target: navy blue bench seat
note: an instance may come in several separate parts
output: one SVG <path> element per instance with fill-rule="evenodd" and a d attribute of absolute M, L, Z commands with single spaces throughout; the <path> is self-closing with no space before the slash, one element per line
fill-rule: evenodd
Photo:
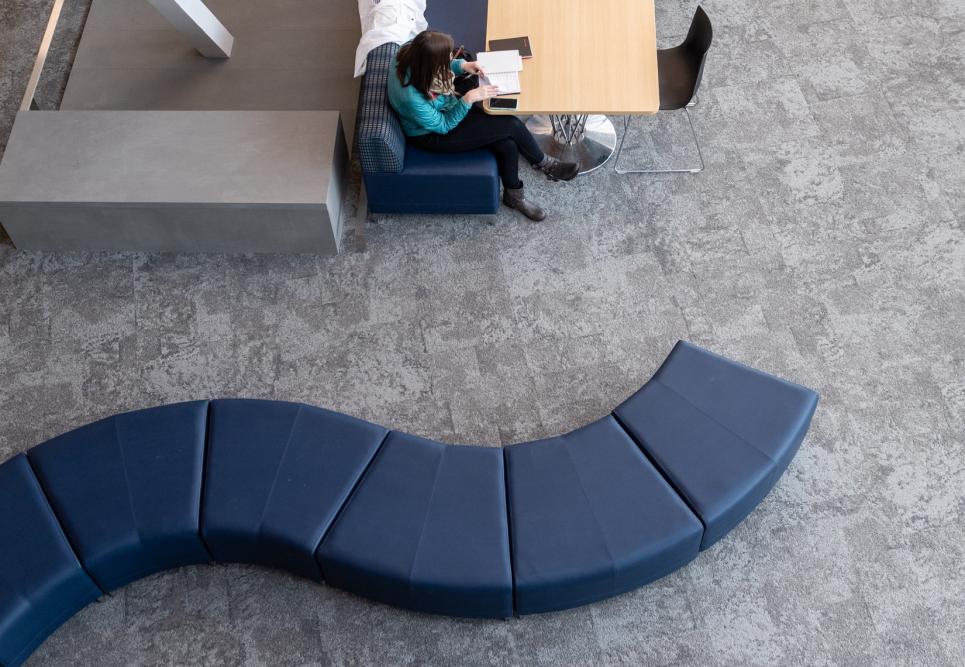
<path fill-rule="evenodd" d="M 283 402 L 248 400 L 221 400 L 212 402 L 208 443 L 208 461 L 204 492 L 203 537 L 216 561 L 252 563 L 281 568 L 320 582 L 322 576 L 315 561 L 315 550 L 389 431 L 352 417 L 309 406 Z"/>
<path fill-rule="evenodd" d="M 318 560 L 328 583 L 379 601 L 424 612 L 473 617 L 509 617 L 513 615 L 513 596 L 502 450 L 495 448 L 447 445 L 393 431 L 329 535 L 318 548 Z"/>
<path fill-rule="evenodd" d="M 737 525 L 763 499 L 786 468 L 804 438 L 817 405 L 817 396 L 813 391 L 731 361 L 686 342 L 679 342 L 653 378 L 641 389 L 613 412 L 706 525 L 701 548 L 706 549 Z"/>
<path fill-rule="evenodd" d="M 199 535 L 200 496 L 203 474 L 208 401 L 198 401 L 143 410 L 109 417 L 57 437 L 30 450 L 27 455 L 54 510 L 83 565 L 104 591 L 111 591 L 150 574 L 184 565 L 209 562 L 210 558 Z"/>
<path fill-rule="evenodd" d="M 512 533 L 512 544 L 517 611 L 521 614 L 537 613 L 574 607 L 629 591 L 674 571 L 697 556 L 703 531 L 700 521 L 652 465 L 611 415 L 604 419 L 562 436 L 505 448 Z"/>
<path fill-rule="evenodd" d="M 500 203 L 500 183 L 495 158 L 488 149 L 455 154 L 433 154 L 408 146 L 398 118 L 388 102 L 386 85 L 392 75 L 391 62 L 399 47 L 395 44 L 384 44 L 371 52 L 367 58 L 366 73 L 361 86 L 356 125 L 356 136 L 365 187 L 368 211 L 378 214 L 491 214 L 498 210 Z M 452 34 L 457 43 L 473 53 L 485 50 L 485 36 L 488 0 L 428 0 L 425 17 L 430 28 Z"/>
<path fill-rule="evenodd" d="M 47 500 L 25 456 L 20 454 L 0 466 L 0 664 L 10 667 L 21 664 L 43 640 L 71 616 L 101 595 L 101 591 L 81 566 Z"/>
<path fill-rule="evenodd" d="M 818 401 L 814 392 L 681 342 L 646 386 L 603 419 L 566 435 L 502 448 L 464 447 L 429 441 L 311 406 L 271 401 L 221 400 L 178 404 L 114 416 L 62 435 L 0 465 L 0 665 L 15 667 L 70 615 L 102 593 L 159 570 L 213 559 L 276 566 L 380 601 L 419 611 L 471 617 L 503 617 L 565 609 L 631 590 L 681 567 L 732 529 L 771 489 L 801 444 Z"/>
<path fill-rule="evenodd" d="M 499 208 L 500 185 L 498 174 L 494 176 L 495 158 L 485 149 L 450 155 L 433 154 L 408 145 L 405 152 L 403 168 L 398 172 L 366 172 L 364 177 L 369 211 L 373 213 L 420 214 L 492 214 Z"/>
<path fill-rule="evenodd" d="M 493 214 L 500 206 L 500 183 L 495 158 L 487 149 L 454 154 L 437 154 L 425 152 L 408 145 L 398 118 L 389 104 L 386 85 L 389 76 L 393 76 L 391 62 L 399 47 L 395 44 L 384 44 L 368 54 L 366 74 L 361 89 L 357 115 L 356 138 L 365 186 L 368 210 L 373 213 L 427 214 L 460 213 Z"/>

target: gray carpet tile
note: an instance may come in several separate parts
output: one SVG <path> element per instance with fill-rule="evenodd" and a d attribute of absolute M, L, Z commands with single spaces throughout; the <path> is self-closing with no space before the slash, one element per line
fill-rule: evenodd
<path fill-rule="evenodd" d="M 524 169 L 528 189 L 551 212 L 547 222 L 535 225 L 504 209 L 497 217 L 384 217 L 349 230 L 346 252 L 338 258 L 25 253 L 0 244 L 0 459 L 84 423 L 121 410 L 198 397 L 244 396 L 307 401 L 436 439 L 479 444 L 511 443 L 566 431 L 604 414 L 646 380 L 680 337 L 815 388 L 824 396 L 808 439 L 778 486 L 741 526 L 689 566 L 639 591 L 576 610 L 506 622 L 464 621 L 403 612 L 272 571 L 240 566 L 190 568 L 146 578 L 78 614 L 36 652 L 32 665 L 359 665 L 364 664 L 961 665 L 965 659 L 965 254 L 965 5 L 959 0 L 708 1 L 717 34 L 694 118 L 708 168 L 698 176 L 617 176 L 608 168 L 569 184 L 551 184 Z M 0 146 L 9 131 L 51 0 L 7 0 L 0 5 Z M 683 164 L 695 157 L 684 118 L 672 116 L 634 121 L 625 159 L 642 164 Z M 660 44 L 670 45 L 686 32 L 695 1 L 658 0 Z M 61 90 L 85 3 L 68 1 L 73 19 L 54 58 L 50 100 Z"/>

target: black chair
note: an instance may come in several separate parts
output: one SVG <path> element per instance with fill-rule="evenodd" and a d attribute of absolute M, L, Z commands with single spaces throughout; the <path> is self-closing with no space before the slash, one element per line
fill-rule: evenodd
<path fill-rule="evenodd" d="M 630 117 L 625 117 L 625 127 L 615 162 L 615 170 L 618 174 L 637 173 L 698 173 L 705 167 L 689 109 L 697 103 L 696 95 L 702 76 L 707 53 L 712 43 L 713 31 L 709 17 L 702 8 L 698 6 L 686 39 L 678 46 L 657 51 L 659 89 L 660 95 L 660 110 L 671 111 L 683 109 L 688 119 L 700 160 L 700 168 L 686 168 L 651 170 L 623 170 L 619 168 L 619 160 L 629 127 Z"/>

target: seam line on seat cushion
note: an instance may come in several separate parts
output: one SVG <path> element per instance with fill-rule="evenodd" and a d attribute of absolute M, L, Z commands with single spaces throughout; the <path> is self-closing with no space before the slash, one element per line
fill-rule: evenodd
<path fill-rule="evenodd" d="M 518 616 L 518 610 L 516 584 L 515 544 L 514 537 L 512 517 L 511 498 L 509 487 L 509 464 L 506 447 L 501 447 L 501 453 L 503 461 L 504 487 L 507 520 L 508 540 L 510 568 L 511 595 L 512 599 L 513 613 Z"/>
<path fill-rule="evenodd" d="M 119 416 L 113 417 L 115 439 L 124 477 L 125 489 L 128 499 L 128 505 L 135 534 L 137 538 L 139 550 L 143 548 L 143 542 L 138 523 L 132 495 L 132 490 L 129 478 L 119 423 Z"/>
<path fill-rule="evenodd" d="M 199 504 L 198 531 L 198 538 L 208 555 L 209 562 L 217 562 L 213 555 L 213 552 L 204 539 L 204 523 L 205 497 L 207 482 L 209 458 L 209 452 L 212 429 L 212 414 L 214 401 L 208 399 L 206 402 L 202 455 L 202 465 Z"/>
<path fill-rule="evenodd" d="M 567 435 L 561 436 L 561 445 L 572 468 L 588 510 L 593 519 L 597 531 L 602 538 L 602 542 L 608 556 L 610 567 L 610 580 L 611 590 L 615 588 L 616 576 L 616 561 L 609 543 L 608 536 L 599 519 L 590 498 L 583 480 L 580 474 L 579 466 L 577 466 L 570 450 L 570 444 Z"/>
<path fill-rule="evenodd" d="M 433 479 L 433 484 L 426 505 L 426 509 L 419 536 L 414 549 L 407 579 L 408 592 L 412 594 L 414 593 L 412 581 L 421 547 L 432 510 L 434 497 L 437 489 L 441 470 L 443 466 L 445 456 L 450 445 L 443 445 L 443 447 L 438 461 Z"/>
<path fill-rule="evenodd" d="M 737 433 L 714 417 L 706 412 L 677 390 L 658 379 L 652 380 L 659 384 L 688 404 L 702 415 L 716 424 L 749 446 L 772 462 L 776 463 L 772 456 L 762 450 L 744 437 Z"/>
<path fill-rule="evenodd" d="M 615 411 L 610 414 L 617 423 L 626 433 L 631 440 L 641 452 L 645 458 L 676 494 L 701 524 L 703 528 L 702 540 L 707 531 L 707 525 L 703 518 L 687 496 L 675 483 L 669 474 L 655 459 L 650 453 L 645 445 L 621 419 Z"/>
<path fill-rule="evenodd" d="M 325 540 L 337 524 L 340 519 L 380 454 L 386 442 L 394 431 L 387 430 L 361 473 L 355 481 L 351 489 L 337 510 L 332 520 L 323 533 L 312 553 L 321 573 L 323 581 L 328 581 L 322 563 L 318 556 L 318 552 Z"/>
<path fill-rule="evenodd" d="M 76 561 L 81 569 L 92 582 L 97 589 L 101 591 L 102 595 L 107 593 L 87 569 L 81 560 L 75 547 L 71 542 L 67 532 L 64 527 L 64 523 L 58 515 L 49 499 L 49 495 L 40 476 L 37 472 L 30 458 L 29 451 L 25 454 L 25 458 L 33 476 L 37 483 L 47 507 L 57 523 L 65 542 L 74 556 Z"/>
<path fill-rule="evenodd" d="M 259 541 L 263 536 L 264 520 L 269 508 L 287 453 L 293 440 L 298 423 L 303 411 L 304 406 L 299 403 L 296 412 L 292 419 L 291 425 L 289 431 L 285 444 L 280 454 L 276 465 L 276 469 L 259 517 L 258 528 L 258 535 Z"/>

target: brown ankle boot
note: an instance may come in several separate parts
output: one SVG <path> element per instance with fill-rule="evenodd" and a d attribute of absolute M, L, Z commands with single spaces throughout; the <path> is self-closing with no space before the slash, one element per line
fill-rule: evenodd
<path fill-rule="evenodd" d="M 559 181 L 569 181 L 576 177 L 579 173 L 579 167 L 576 163 L 568 162 L 563 162 L 546 154 L 542 162 L 536 165 L 536 168 L 543 172 L 550 180 Z"/>
<path fill-rule="evenodd" d="M 518 210 L 531 220 L 538 222 L 544 220 L 546 216 L 544 211 L 538 206 L 526 200 L 524 196 L 524 190 L 521 184 L 517 189 L 504 188 L 503 199 L 503 203 L 509 207 Z"/>

